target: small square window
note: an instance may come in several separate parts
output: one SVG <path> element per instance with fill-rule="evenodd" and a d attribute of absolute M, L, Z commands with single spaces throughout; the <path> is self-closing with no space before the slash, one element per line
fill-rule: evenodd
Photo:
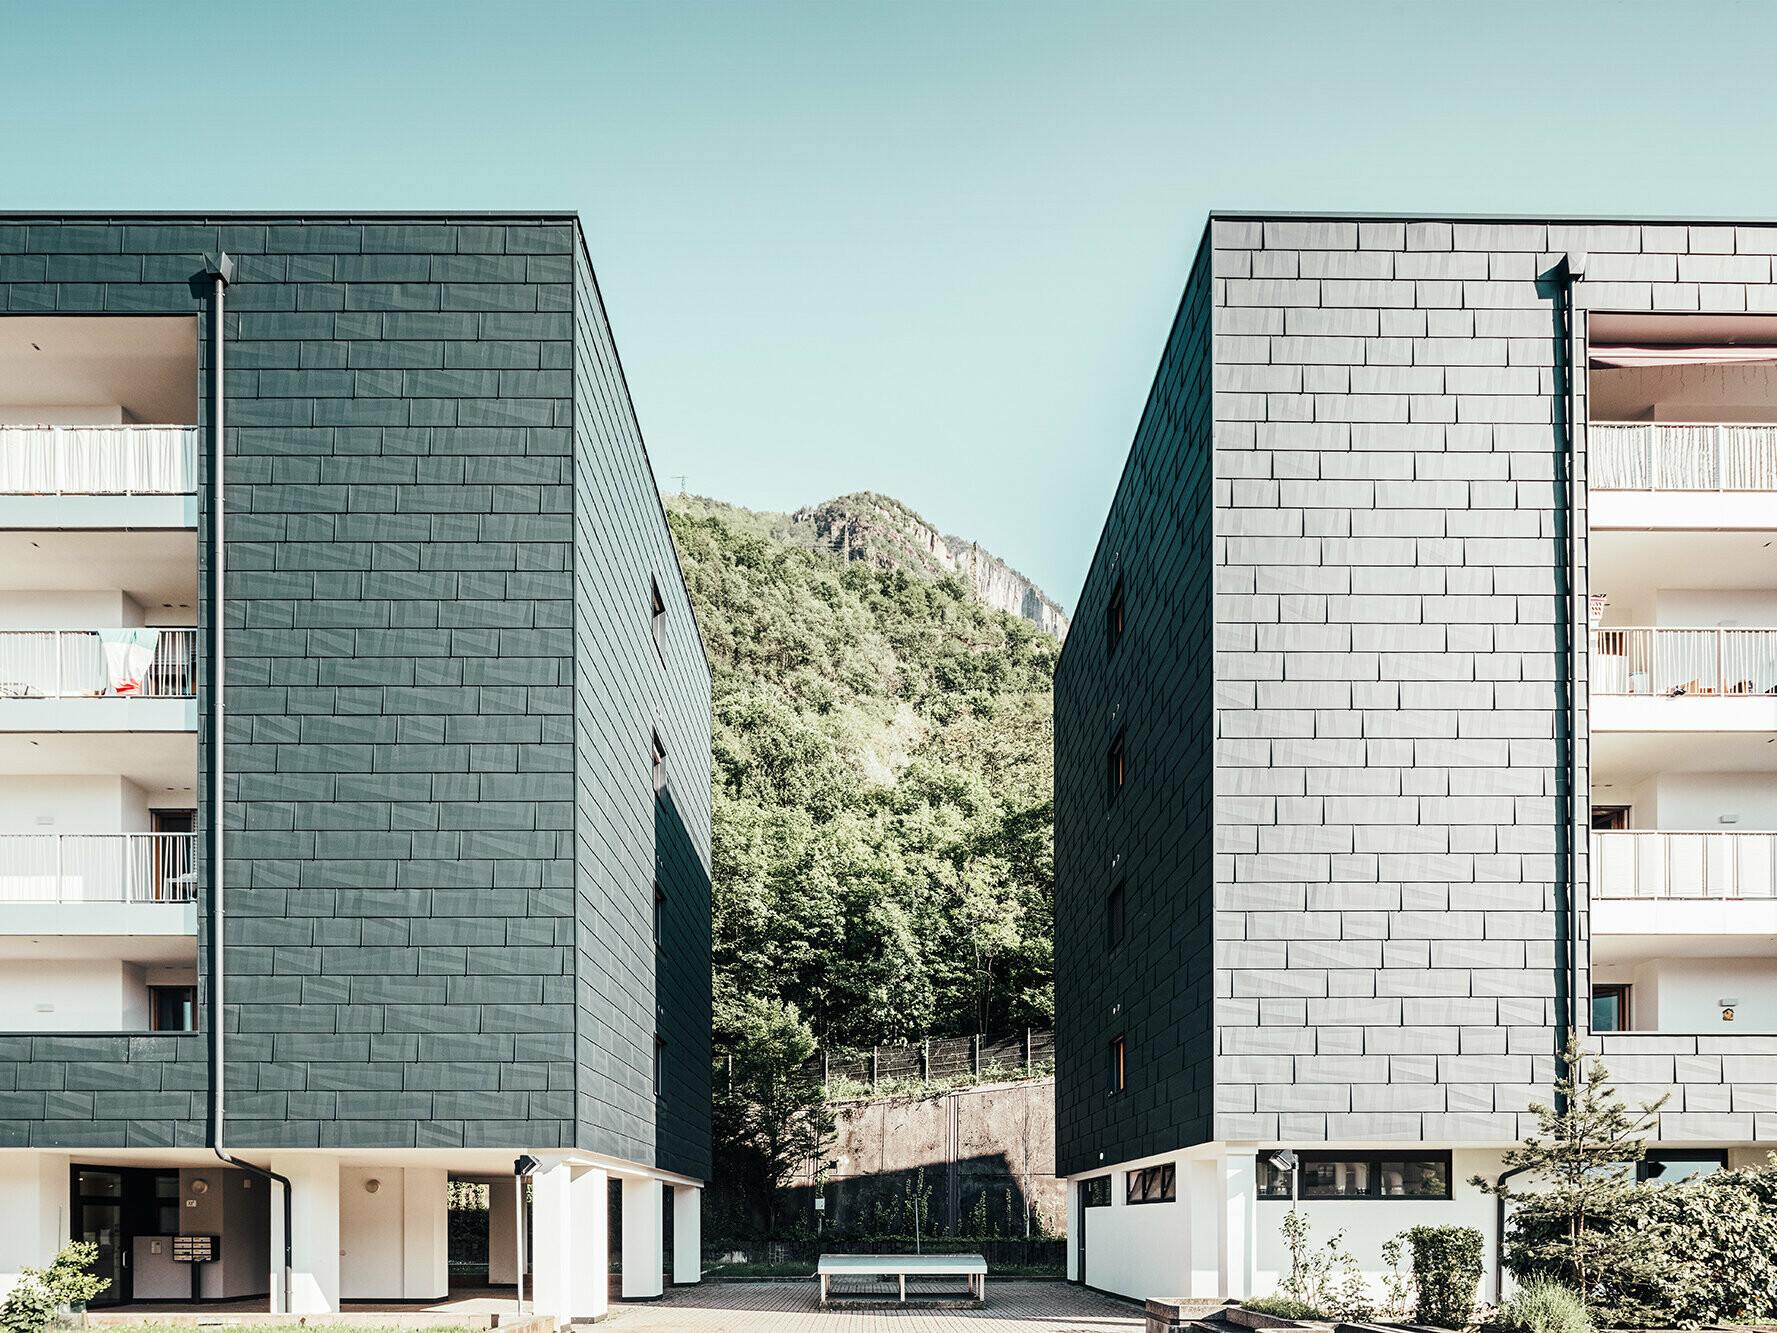
<path fill-rule="evenodd" d="M 1109 1090 L 1113 1093 L 1121 1093 L 1126 1087 L 1125 1051 L 1125 1040 L 1120 1036 L 1111 1041 L 1109 1048 Z"/>
<path fill-rule="evenodd" d="M 666 750 L 659 734 L 656 730 L 652 737 L 652 778 L 654 790 L 658 792 L 664 789 L 667 780 L 666 763 Z"/>
<path fill-rule="evenodd" d="M 1111 1202 L 1111 1179 L 1108 1174 L 1083 1180 L 1080 1185 L 1082 1206 L 1087 1208 L 1109 1206 Z"/>
<path fill-rule="evenodd" d="M 1125 928 L 1125 890 L 1121 883 L 1112 888 L 1107 898 L 1105 911 L 1107 948 L 1113 950 L 1123 941 Z"/>
<path fill-rule="evenodd" d="M 1107 658 L 1115 654 L 1123 632 L 1125 613 L 1125 596 L 1123 582 L 1119 580 L 1112 592 L 1106 611 L 1106 630 Z"/>
<path fill-rule="evenodd" d="M 657 578 L 651 578 L 651 602 L 652 610 L 651 623 L 653 639 L 657 650 L 664 660 L 666 625 L 666 607 Z"/>

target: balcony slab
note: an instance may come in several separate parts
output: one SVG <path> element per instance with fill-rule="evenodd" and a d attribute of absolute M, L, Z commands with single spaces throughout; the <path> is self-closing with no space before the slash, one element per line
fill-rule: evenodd
<path fill-rule="evenodd" d="M 1592 491 L 1588 497 L 1588 522 L 1592 529 L 1750 531 L 1777 530 L 1777 491 Z"/>
<path fill-rule="evenodd" d="M 1590 701 L 1590 724 L 1592 732 L 1777 732 L 1777 695 L 1691 695 L 1675 697 L 1643 695 L 1594 695 Z"/>
<path fill-rule="evenodd" d="M 25 699 L 0 699 L 0 731 L 17 733 L 118 732 L 196 732 L 198 724 L 196 699 L 93 698 L 89 699 Z"/>
<path fill-rule="evenodd" d="M 1591 905 L 1590 919 L 1594 961 L 1608 961 L 1617 956 L 1637 956 L 1648 951 L 1657 956 L 1764 954 L 1777 950 L 1777 899 L 1649 899 L 1595 899 Z"/>
<path fill-rule="evenodd" d="M 196 529 L 198 516 L 197 496 L 189 495 L 82 495 L 42 496 L 0 495 L 0 529 L 39 530 L 77 529 L 132 530 L 169 529 Z"/>
<path fill-rule="evenodd" d="M 181 958 L 190 954 L 190 946 L 172 942 L 191 939 L 197 932 L 197 906 L 193 903 L 95 902 L 56 903 L 38 902 L 0 902 L 0 956 L 63 956 L 53 948 L 55 939 L 83 939 L 90 945 L 102 940 L 126 940 L 129 946 L 120 955 L 145 961 Z M 154 944 L 155 939 L 169 942 L 163 946 Z M 84 950 L 66 956 L 86 956 Z"/>

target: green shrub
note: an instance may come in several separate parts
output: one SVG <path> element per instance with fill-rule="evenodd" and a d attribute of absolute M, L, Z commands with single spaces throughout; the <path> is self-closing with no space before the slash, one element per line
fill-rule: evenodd
<path fill-rule="evenodd" d="M 57 1301 L 44 1278 L 35 1270 L 26 1269 L 0 1306 L 0 1328 L 10 1333 L 40 1333 L 53 1321 Z"/>
<path fill-rule="evenodd" d="M 1412 1251 L 1412 1269 L 1416 1298 L 1416 1317 L 1418 1322 L 1451 1329 L 1465 1328 L 1474 1312 L 1475 1295 L 1482 1273 L 1483 1236 L 1476 1228 L 1458 1226 L 1417 1226 L 1405 1232 Z"/>
<path fill-rule="evenodd" d="M 1282 1294 L 1274 1294 L 1269 1296 L 1246 1299 L 1239 1303 L 1246 1309 L 1274 1317 L 1294 1320 L 1314 1318 L 1317 1312 L 1306 1302 L 1298 1298 Z"/>
<path fill-rule="evenodd" d="M 1592 1326 L 1584 1302 L 1569 1288 L 1549 1277 L 1532 1278 L 1499 1306 L 1495 1322 L 1511 1333 L 1592 1333 Z"/>

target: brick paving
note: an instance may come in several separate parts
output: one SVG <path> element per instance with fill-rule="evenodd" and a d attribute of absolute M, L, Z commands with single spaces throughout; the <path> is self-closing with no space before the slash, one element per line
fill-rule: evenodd
<path fill-rule="evenodd" d="M 711 1283 L 673 1290 L 657 1302 L 622 1305 L 613 1300 L 609 1320 L 599 1326 L 626 1333 L 877 1333 L 892 1327 L 893 1333 L 965 1333 L 978 1325 L 992 1324 L 1005 1333 L 1131 1333 L 1145 1327 L 1140 1308 L 1061 1282 L 996 1281 L 988 1279 L 986 1307 L 975 1309 L 901 1309 L 889 1304 L 879 1309 L 819 1310 L 815 1283 Z"/>

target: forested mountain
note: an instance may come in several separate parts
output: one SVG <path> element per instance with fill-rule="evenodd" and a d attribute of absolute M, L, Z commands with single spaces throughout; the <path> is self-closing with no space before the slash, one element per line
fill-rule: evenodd
<path fill-rule="evenodd" d="M 953 574 L 880 565 L 817 548 L 793 518 L 676 496 L 667 506 L 714 674 L 714 922 L 718 1044 L 748 999 L 793 1004 L 823 1042 L 837 1047 L 1052 1023 L 1052 748 L 1049 691 L 1060 642 L 1033 622 L 985 604 L 972 586 Z"/>

